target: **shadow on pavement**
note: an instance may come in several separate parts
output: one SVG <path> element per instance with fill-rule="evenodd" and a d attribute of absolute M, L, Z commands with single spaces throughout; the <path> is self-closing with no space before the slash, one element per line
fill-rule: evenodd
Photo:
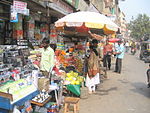
<path fill-rule="evenodd" d="M 132 83 L 130 84 L 136 88 L 134 89 L 132 89 L 130 90 L 136 93 L 138 93 L 148 98 L 150 98 L 150 88 L 147 88 L 147 85 L 143 83 L 139 82 L 134 82 L 136 83 Z"/>
<path fill-rule="evenodd" d="M 117 87 L 113 87 L 105 90 L 101 89 L 97 89 L 96 91 L 96 95 L 108 95 L 110 91 L 113 91 L 119 89 Z"/>
<path fill-rule="evenodd" d="M 125 80 L 117 80 L 124 84 L 128 84 L 129 82 Z"/>

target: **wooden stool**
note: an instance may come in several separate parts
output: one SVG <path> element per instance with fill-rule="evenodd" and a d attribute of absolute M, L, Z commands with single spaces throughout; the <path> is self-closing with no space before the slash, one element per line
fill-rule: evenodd
<path fill-rule="evenodd" d="M 76 112 L 79 111 L 79 102 L 80 98 L 72 97 L 65 97 L 64 102 L 65 103 L 64 108 L 64 113 L 67 113 L 69 110 L 70 104 L 73 104 L 74 109 L 74 113 L 78 113 Z"/>

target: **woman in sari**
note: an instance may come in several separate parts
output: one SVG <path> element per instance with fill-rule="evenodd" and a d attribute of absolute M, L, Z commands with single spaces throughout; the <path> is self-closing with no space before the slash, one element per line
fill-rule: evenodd
<path fill-rule="evenodd" d="M 99 84 L 99 63 L 98 59 L 99 59 L 97 50 L 95 49 L 93 45 L 90 45 L 90 55 L 88 59 L 88 73 L 86 81 L 86 86 L 88 87 L 90 95 L 92 92 L 95 92 L 95 85 L 98 84 Z"/>

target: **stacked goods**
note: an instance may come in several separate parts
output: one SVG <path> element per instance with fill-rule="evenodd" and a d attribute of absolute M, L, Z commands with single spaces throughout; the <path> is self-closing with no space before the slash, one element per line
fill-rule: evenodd
<path fill-rule="evenodd" d="M 47 100 L 50 96 L 51 95 L 47 94 L 49 93 L 44 90 L 41 91 L 43 92 L 41 92 L 32 99 L 32 101 L 39 102 L 37 103 L 42 103 Z"/>
<path fill-rule="evenodd" d="M 38 83 L 38 88 L 41 92 L 44 88 L 47 92 L 49 89 L 49 83 L 50 83 L 48 78 L 39 78 Z"/>
<path fill-rule="evenodd" d="M 80 82 L 83 82 L 83 77 L 77 75 L 79 74 L 76 72 L 70 71 L 70 72 L 66 74 L 65 83 L 65 85 L 70 84 L 74 85 L 78 85 L 82 83 Z"/>
<path fill-rule="evenodd" d="M 66 59 L 66 62 L 68 62 L 70 66 L 75 66 L 75 64 L 76 60 L 74 56 L 70 56 L 70 57 Z"/>
<path fill-rule="evenodd" d="M 48 113 L 57 113 L 58 111 L 58 105 L 54 102 L 50 102 L 46 104 L 47 112 Z"/>
<path fill-rule="evenodd" d="M 78 72 L 82 72 L 83 68 L 83 63 L 81 59 L 80 58 L 76 58 L 75 61 L 75 66 Z"/>
<path fill-rule="evenodd" d="M 23 79 L 21 79 L 17 81 L 9 81 L 3 84 L 0 88 L 0 92 L 9 93 L 7 94 L 12 94 L 13 97 L 13 101 L 19 100 L 21 98 L 25 96 L 23 95 L 26 95 L 31 94 L 29 93 L 37 90 L 35 86 L 32 84 L 31 84 L 27 81 Z"/>
<path fill-rule="evenodd" d="M 60 65 L 60 64 L 64 66 L 64 67 L 68 66 L 68 64 L 65 60 L 65 56 L 63 55 L 66 55 L 65 51 L 61 50 L 57 50 L 55 51 L 56 59 L 59 64 L 56 65 Z"/>

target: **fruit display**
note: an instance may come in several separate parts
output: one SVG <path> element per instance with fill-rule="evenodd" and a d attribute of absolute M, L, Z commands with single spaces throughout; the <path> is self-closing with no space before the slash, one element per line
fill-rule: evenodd
<path fill-rule="evenodd" d="M 75 60 L 75 65 L 76 69 L 78 72 L 82 72 L 83 68 L 83 61 L 78 57 L 76 57 Z"/>
<path fill-rule="evenodd" d="M 64 81 L 65 85 L 69 84 L 76 85 L 82 84 L 80 83 L 83 82 L 83 77 L 78 75 L 78 73 L 76 72 L 70 71 L 70 72 L 66 74 L 65 83 Z"/>
<path fill-rule="evenodd" d="M 61 65 L 65 67 L 69 65 L 68 64 L 65 60 L 65 55 L 67 54 L 63 51 L 65 50 L 56 50 L 55 52 L 57 65 Z"/>

